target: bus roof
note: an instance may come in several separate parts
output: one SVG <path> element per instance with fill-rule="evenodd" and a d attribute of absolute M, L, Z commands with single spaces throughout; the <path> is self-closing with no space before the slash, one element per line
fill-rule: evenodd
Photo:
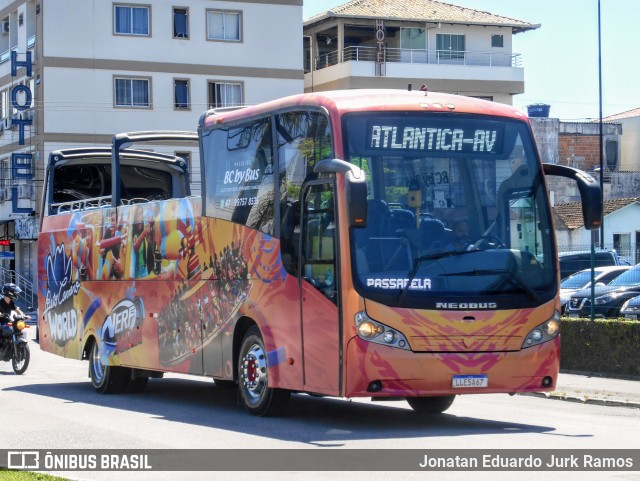
<path fill-rule="evenodd" d="M 112 158 L 112 149 L 109 147 L 92 147 L 88 148 L 74 148 L 52 151 L 49 157 L 50 166 L 58 165 L 62 163 L 67 164 L 75 161 L 79 161 L 83 163 L 89 160 L 96 163 L 110 163 Z M 149 151 L 130 149 L 121 150 L 121 162 L 128 163 L 136 163 L 137 161 L 154 162 L 178 168 L 186 172 L 187 167 L 186 162 L 181 158 L 176 156 Z"/>
<path fill-rule="evenodd" d="M 214 109 L 207 112 L 200 118 L 200 127 L 206 128 L 219 123 L 226 123 L 274 112 L 278 110 L 299 107 L 325 106 L 339 114 L 362 111 L 410 111 L 453 112 L 500 116 L 514 118 L 527 119 L 526 115 L 514 107 L 505 104 L 458 95 L 416 90 L 366 89 L 354 89 L 316 92 L 294 95 L 252 106 L 230 110 L 219 111 Z"/>

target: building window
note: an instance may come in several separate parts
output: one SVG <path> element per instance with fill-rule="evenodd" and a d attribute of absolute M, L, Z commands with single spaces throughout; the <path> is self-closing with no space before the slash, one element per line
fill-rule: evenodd
<path fill-rule="evenodd" d="M 621 257 L 630 258 L 632 253 L 631 250 L 631 237 L 630 233 L 613 233 L 613 247 Z"/>
<path fill-rule="evenodd" d="M 12 177 L 10 167 L 10 158 L 5 158 L 0 161 L 0 187 L 7 187 L 11 185 L 12 181 Z"/>
<path fill-rule="evenodd" d="M 417 49 L 422 50 L 426 49 L 426 30 L 423 28 L 400 28 L 400 49 Z"/>
<path fill-rule="evenodd" d="M 493 96 L 478 96 L 472 95 L 469 97 L 480 99 L 489 101 L 493 101 Z"/>
<path fill-rule="evenodd" d="M 189 87 L 189 80 L 185 79 L 174 79 L 174 108 L 178 110 L 190 110 Z"/>
<path fill-rule="evenodd" d="M 503 35 L 499 34 L 501 35 L 495 34 L 497 35 L 491 35 L 491 46 L 500 48 L 504 47 L 504 39 Z"/>
<path fill-rule="evenodd" d="M 150 36 L 150 8 L 146 6 L 114 5 L 114 32 L 117 34 L 146 36 Z"/>
<path fill-rule="evenodd" d="M 150 107 L 150 80 L 142 78 L 115 78 L 115 107 Z"/>
<path fill-rule="evenodd" d="M 436 47 L 439 59 L 464 59 L 465 53 L 465 36 L 457 34 L 436 34 Z"/>
<path fill-rule="evenodd" d="M 243 101 L 242 83 L 220 82 L 209 82 L 208 101 L 209 108 L 229 107 L 242 105 Z"/>
<path fill-rule="evenodd" d="M 3 90 L 0 94 L 0 118 L 4 119 L 8 117 L 8 92 L 7 90 Z"/>
<path fill-rule="evenodd" d="M 173 38 L 182 38 L 189 39 L 188 9 L 183 8 L 173 8 Z"/>
<path fill-rule="evenodd" d="M 211 40 L 240 41 L 242 33 L 242 17 L 241 12 L 211 10 L 207 12 L 207 38 Z"/>

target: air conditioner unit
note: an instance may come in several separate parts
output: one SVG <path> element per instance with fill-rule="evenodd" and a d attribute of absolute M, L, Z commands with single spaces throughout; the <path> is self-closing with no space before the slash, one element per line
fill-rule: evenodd
<path fill-rule="evenodd" d="M 1 31 L 2 35 L 8 35 L 10 30 L 9 21 L 7 20 L 3 20 L 5 21 L 2 21 Z"/>

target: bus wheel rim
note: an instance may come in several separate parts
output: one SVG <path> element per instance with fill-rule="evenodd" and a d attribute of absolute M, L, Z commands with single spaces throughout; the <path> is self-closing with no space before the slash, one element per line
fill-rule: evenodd
<path fill-rule="evenodd" d="M 250 401 L 256 402 L 260 400 L 264 393 L 267 387 L 267 373 L 266 358 L 263 348 L 258 344 L 253 344 L 247 351 L 242 360 L 242 377 L 241 381 L 245 392 L 248 396 Z"/>
<path fill-rule="evenodd" d="M 100 385 L 104 378 L 104 365 L 101 363 L 99 354 L 98 349 L 94 349 L 94 351 L 91 362 L 92 362 L 93 379 L 96 384 Z"/>

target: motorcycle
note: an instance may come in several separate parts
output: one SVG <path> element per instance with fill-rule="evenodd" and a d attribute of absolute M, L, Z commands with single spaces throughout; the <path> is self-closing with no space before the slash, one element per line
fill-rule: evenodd
<path fill-rule="evenodd" d="M 23 329 L 30 327 L 26 324 L 24 315 L 19 315 L 15 310 L 10 315 L 6 314 L 0 314 L 0 361 L 11 361 L 14 372 L 19 375 L 23 374 L 26 370 L 29 364 L 30 356 L 30 351 L 26 334 Z"/>

